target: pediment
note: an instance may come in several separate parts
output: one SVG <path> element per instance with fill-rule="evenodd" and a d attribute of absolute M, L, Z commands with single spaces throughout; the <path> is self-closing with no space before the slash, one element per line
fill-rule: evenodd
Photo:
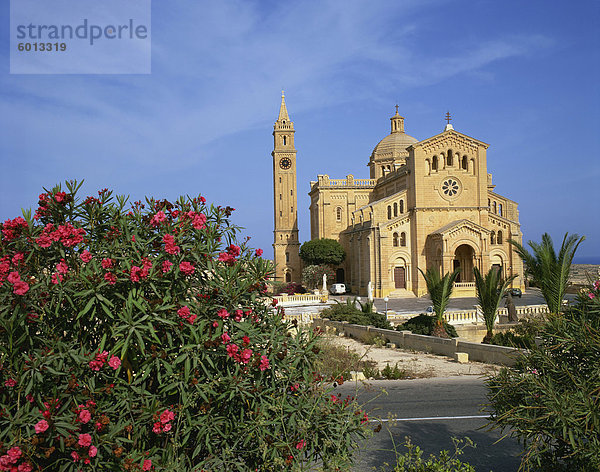
<path fill-rule="evenodd" d="M 460 150 L 467 153 L 475 154 L 480 146 L 483 146 L 486 150 L 490 145 L 476 139 L 453 130 L 449 130 L 414 144 L 412 148 L 422 148 L 425 153 L 434 153 L 439 150 L 444 150 L 449 148 L 455 150 Z"/>
<path fill-rule="evenodd" d="M 385 229 L 388 231 L 392 231 L 397 228 L 405 224 L 410 222 L 410 214 L 404 214 L 391 220 L 385 223 Z"/>
<path fill-rule="evenodd" d="M 472 236 L 476 236 L 480 238 L 487 238 L 491 231 L 469 220 L 464 219 L 462 220 L 458 220 L 448 224 L 431 233 L 433 235 L 437 235 L 443 238 L 453 238 L 462 234 L 466 234 Z"/>

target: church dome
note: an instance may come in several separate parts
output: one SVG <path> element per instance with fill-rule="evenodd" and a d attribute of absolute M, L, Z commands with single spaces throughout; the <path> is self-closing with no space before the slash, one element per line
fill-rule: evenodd
<path fill-rule="evenodd" d="M 396 114 L 390 118 L 391 122 L 391 133 L 380 141 L 375 147 L 372 154 L 372 159 L 395 157 L 402 155 L 406 155 L 406 148 L 419 141 L 417 139 L 409 135 L 404 132 L 404 118 L 398 114 L 397 106 L 396 108 Z"/>
<path fill-rule="evenodd" d="M 373 151 L 373 155 L 379 155 L 405 152 L 407 147 L 417 142 L 417 139 L 403 132 L 397 132 L 389 135 L 382 139 L 375 147 Z"/>

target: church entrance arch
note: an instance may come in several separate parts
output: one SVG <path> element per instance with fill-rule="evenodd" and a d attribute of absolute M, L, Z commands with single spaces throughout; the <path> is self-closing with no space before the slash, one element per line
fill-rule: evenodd
<path fill-rule="evenodd" d="M 290 272 L 289 271 L 285 273 L 285 279 L 286 283 L 288 283 L 292 281 L 292 276 Z"/>
<path fill-rule="evenodd" d="M 456 280 L 458 282 L 473 282 L 474 278 L 473 271 L 474 267 L 475 253 L 474 249 L 468 244 L 462 244 L 456 248 L 453 261 L 453 269 L 460 268 L 460 272 Z"/>

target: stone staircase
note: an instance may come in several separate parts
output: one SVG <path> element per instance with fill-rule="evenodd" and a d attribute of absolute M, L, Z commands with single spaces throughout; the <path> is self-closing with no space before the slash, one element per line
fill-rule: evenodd
<path fill-rule="evenodd" d="M 396 289 L 387 296 L 391 299 L 406 298 L 417 298 L 413 292 L 405 289 Z"/>

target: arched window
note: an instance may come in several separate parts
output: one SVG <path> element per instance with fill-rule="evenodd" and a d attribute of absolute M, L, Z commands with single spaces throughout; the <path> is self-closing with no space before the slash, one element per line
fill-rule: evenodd
<path fill-rule="evenodd" d="M 503 206 L 500 202 L 499 206 L 498 211 L 500 216 L 503 216 Z"/>
<path fill-rule="evenodd" d="M 447 166 L 452 166 L 453 164 L 453 155 L 452 150 L 449 149 L 447 155 Z"/>
<path fill-rule="evenodd" d="M 290 272 L 286 272 L 285 277 L 285 279 L 287 283 L 291 282 L 291 274 Z"/>
<path fill-rule="evenodd" d="M 432 161 L 432 170 L 437 171 L 438 169 L 438 156 L 434 155 Z"/>
<path fill-rule="evenodd" d="M 429 159 L 426 159 L 426 174 L 429 175 L 431 174 L 431 164 Z"/>
<path fill-rule="evenodd" d="M 398 247 L 398 233 L 393 233 L 393 247 Z"/>
<path fill-rule="evenodd" d="M 286 263 L 289 263 L 290 259 L 290 255 L 289 252 L 287 252 L 285 253 Z"/>
<path fill-rule="evenodd" d="M 283 136 L 283 145 L 286 145 L 287 143 L 287 137 L 285 136 Z"/>
<path fill-rule="evenodd" d="M 493 245 L 495 244 L 495 233 L 496 232 L 492 231 L 490 237 L 490 244 Z"/>
<path fill-rule="evenodd" d="M 402 200 L 400 200 L 399 204 L 399 208 L 400 214 L 403 214 L 404 212 L 404 201 Z"/>
<path fill-rule="evenodd" d="M 342 219 L 342 209 L 341 207 L 337 207 L 336 210 L 336 219 L 337 221 L 341 221 Z"/>
<path fill-rule="evenodd" d="M 400 245 L 403 247 L 407 246 L 406 245 L 406 233 L 404 232 L 402 232 L 400 236 Z"/>
<path fill-rule="evenodd" d="M 394 202 L 393 207 L 393 211 L 394 217 L 397 217 L 398 215 L 398 206 L 396 202 Z"/>
<path fill-rule="evenodd" d="M 476 172 L 475 159 L 472 158 L 471 161 L 471 169 L 472 175 L 475 175 Z"/>
<path fill-rule="evenodd" d="M 503 240 L 503 236 L 502 231 L 499 230 L 497 234 L 497 244 L 501 244 L 503 243 L 502 238 Z"/>
<path fill-rule="evenodd" d="M 467 156 L 463 156 L 462 160 L 461 167 L 463 170 L 468 170 L 468 161 Z"/>
<path fill-rule="evenodd" d="M 491 201 L 492 200 L 488 199 L 488 207 L 491 207 Z"/>
<path fill-rule="evenodd" d="M 492 205 L 493 213 L 497 213 L 497 203 L 494 201 Z"/>
<path fill-rule="evenodd" d="M 388 219 L 391 219 L 392 217 L 392 209 L 390 205 L 388 205 L 387 210 L 387 215 Z"/>

